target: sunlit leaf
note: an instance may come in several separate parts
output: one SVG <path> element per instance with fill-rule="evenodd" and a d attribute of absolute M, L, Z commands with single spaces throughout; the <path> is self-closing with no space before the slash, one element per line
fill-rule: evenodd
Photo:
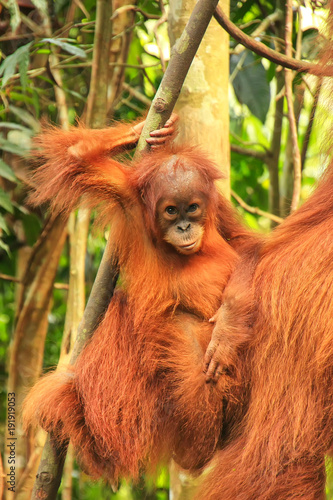
<path fill-rule="evenodd" d="M 31 134 L 25 132 L 21 130 L 10 130 L 7 135 L 7 139 L 11 145 L 17 145 L 23 151 L 27 152 L 31 147 Z"/>
<path fill-rule="evenodd" d="M 23 122 L 27 125 L 35 132 L 39 132 L 40 130 L 40 124 L 34 117 L 31 113 L 26 110 L 13 105 L 9 105 L 9 110 Z"/>
<path fill-rule="evenodd" d="M 54 38 L 45 38 L 40 41 L 42 42 L 47 42 L 58 46 L 64 50 L 65 51 L 82 59 L 86 58 L 87 57 L 85 51 L 79 47 L 75 45 L 70 44 L 59 39 Z"/>
<path fill-rule="evenodd" d="M 0 128 L 3 128 L 13 130 L 19 130 L 29 135 L 33 135 L 34 131 L 29 128 L 23 126 L 19 124 L 11 122 L 0 122 Z"/>
<path fill-rule="evenodd" d="M 14 212 L 14 207 L 10 199 L 9 194 L 4 191 L 4 190 L 0 188 L 0 207 L 4 208 L 6 211 L 13 214 Z"/>
<path fill-rule="evenodd" d="M 35 7 L 45 15 L 49 14 L 48 13 L 47 5 L 47 1 L 45 0 L 31 0 Z"/>

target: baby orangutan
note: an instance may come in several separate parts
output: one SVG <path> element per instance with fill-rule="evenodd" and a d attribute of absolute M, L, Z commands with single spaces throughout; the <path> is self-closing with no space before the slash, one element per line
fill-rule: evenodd
<path fill-rule="evenodd" d="M 153 470 L 159 462 L 173 458 L 183 467 L 191 471 L 200 470 L 213 455 L 222 433 L 223 415 L 233 415 L 233 402 L 237 398 L 238 384 L 237 379 L 238 367 L 232 366 L 234 356 L 229 355 L 228 367 L 233 373 L 233 377 L 225 376 L 212 384 L 207 384 L 203 368 L 204 354 L 211 339 L 213 325 L 209 321 L 220 306 L 224 289 L 238 259 L 237 253 L 232 247 L 232 241 L 241 241 L 245 233 L 236 220 L 231 207 L 217 192 L 214 181 L 221 176 L 214 164 L 197 148 L 186 146 L 167 146 L 156 148 L 173 130 L 173 119 L 163 130 L 154 132 L 148 142 L 155 147 L 153 151 L 131 164 L 119 161 L 113 157 L 121 148 L 133 146 L 140 127 L 122 124 L 110 129 L 90 130 L 80 127 L 66 131 L 52 129 L 41 134 L 37 140 L 39 148 L 35 153 L 42 164 L 37 170 L 34 178 L 37 189 L 34 199 L 36 203 L 50 202 L 54 212 L 70 212 L 82 198 L 90 206 L 102 205 L 103 214 L 110 223 L 110 239 L 121 270 L 121 279 L 106 313 L 99 326 L 73 366 L 42 378 L 32 390 L 25 403 L 25 419 L 26 423 L 37 422 L 60 442 L 71 439 L 81 464 L 88 473 L 96 477 L 103 476 L 113 482 L 122 476 L 136 478 L 143 469 Z M 234 345 L 241 345 L 246 336 L 239 335 Z"/>

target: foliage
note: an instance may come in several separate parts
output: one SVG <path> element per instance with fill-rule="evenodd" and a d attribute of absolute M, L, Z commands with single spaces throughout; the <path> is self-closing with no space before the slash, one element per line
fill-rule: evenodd
<path fill-rule="evenodd" d="M 40 119 L 59 124 L 59 105 L 56 89 L 61 88 L 65 94 L 70 124 L 83 114 L 89 89 L 96 9 L 96 0 L 85 0 L 76 3 L 68 0 L 53 1 L 54 12 L 46 12 L 46 2 L 33 0 L 34 7 L 18 7 L 19 3 L 10 0 L 4 14 L 0 37 L 2 43 L 0 69 L 0 147 L 4 153 L 0 163 L 0 274 L 9 277 L 19 276 L 26 262 L 29 251 L 38 240 L 46 218 L 45 207 L 37 210 L 28 205 L 26 197 L 30 164 L 24 159 L 31 145 L 31 138 L 40 128 Z M 231 90 L 230 94 L 231 122 L 232 187 L 248 205 L 269 211 L 269 180 L 268 165 L 272 154 L 278 68 L 274 64 L 260 58 L 247 50 L 238 50 L 235 41 L 230 41 Z M 122 91 L 111 105 L 108 114 L 110 119 L 131 120 L 144 113 L 163 76 L 159 55 L 160 51 L 168 58 L 166 24 L 159 25 L 157 41 L 155 28 L 161 14 L 159 2 L 152 0 L 140 0 L 137 5 L 139 9 L 130 28 L 131 41 L 126 61 Z M 144 478 L 138 487 L 123 483 L 116 494 L 100 482 L 94 484 L 76 468 L 73 474 L 73 498 L 137 499 L 145 498 L 162 500 L 167 497 L 168 479 L 164 470 L 155 482 Z M 299 124 L 299 143 L 307 146 L 307 159 L 304 166 L 302 196 L 307 197 L 318 175 L 320 162 L 318 140 L 322 135 L 322 127 L 315 122 L 307 145 L 305 141 L 317 84 L 314 78 L 303 76 L 294 81 L 294 92 L 305 86 L 305 96 L 301 106 Z M 17 286 L 14 282 L 0 277 L 0 381 L 2 395 L 6 388 L 8 349 L 15 323 L 15 312 L 17 304 Z M 57 364 L 64 325 L 67 290 L 54 289 L 52 312 L 49 317 L 49 330 L 45 347 L 44 366 L 46 370 Z M 264 18 L 276 12 L 277 1 L 269 0 L 245 0 L 241 2 L 233 0 L 231 4 L 231 19 L 250 35 Z M 94 229 L 88 239 L 86 262 L 87 292 L 90 288 L 100 260 L 106 238 Z M 305 27 L 303 39 L 297 38 L 295 21 L 293 37 L 294 46 L 309 60 L 318 56 L 311 48 L 318 26 Z M 282 129 L 282 144 L 278 157 L 278 171 L 282 180 L 287 159 L 288 123 L 284 118 Z M 59 265 L 56 283 L 69 283 L 69 248 L 66 244 Z M 240 207 L 241 214 L 252 228 L 268 231 L 271 225 L 266 217 L 252 215 Z M 277 20 L 256 37 L 273 49 L 279 34 Z M 0 402 L 0 429 L 5 423 L 5 407 L 3 397 Z M 328 496 L 333 493 L 330 482 Z"/>

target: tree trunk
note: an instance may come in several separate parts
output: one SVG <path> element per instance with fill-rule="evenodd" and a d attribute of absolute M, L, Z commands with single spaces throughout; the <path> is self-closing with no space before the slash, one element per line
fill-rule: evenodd
<path fill-rule="evenodd" d="M 20 413 L 23 400 L 26 394 L 26 389 L 34 383 L 40 374 L 42 367 L 44 346 L 48 322 L 48 315 L 51 307 L 53 287 L 59 260 L 66 236 L 66 231 L 64 227 L 64 221 L 59 217 L 48 222 L 32 253 L 23 281 L 24 289 L 21 300 L 20 313 L 18 317 L 10 352 L 9 376 L 8 381 L 8 394 L 15 394 L 15 435 L 6 434 L 6 444 L 15 438 L 15 479 L 17 485 L 30 457 L 32 440 L 30 436 L 25 436 L 22 427 Z M 26 491 L 22 486 L 22 491 L 16 491 L 15 498 L 26 500 Z M 13 492 L 7 491 L 6 499 L 14 498 Z M 5 460 L 7 475 L 9 464 L 6 455 Z M 31 273 L 32 268 L 35 272 Z"/>
<path fill-rule="evenodd" d="M 230 156 L 229 133 L 229 101 L 228 97 L 229 77 L 229 36 L 218 24 L 215 19 L 212 19 L 184 83 L 183 88 L 176 106 L 176 110 L 180 117 L 179 142 L 192 142 L 201 146 L 206 150 L 217 163 L 226 177 L 221 183 L 221 187 L 227 198 L 230 194 Z M 196 2 L 192 0 L 170 0 L 169 23 L 169 31 L 170 43 L 172 47 L 180 35 Z M 229 0 L 223 0 L 220 5 L 225 13 L 229 13 Z"/>

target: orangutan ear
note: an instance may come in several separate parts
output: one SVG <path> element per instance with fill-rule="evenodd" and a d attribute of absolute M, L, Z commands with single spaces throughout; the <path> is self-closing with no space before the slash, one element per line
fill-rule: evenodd
<path fill-rule="evenodd" d="M 142 190 L 140 193 L 140 195 L 142 200 L 145 205 L 146 203 L 146 201 L 145 196 Z"/>

